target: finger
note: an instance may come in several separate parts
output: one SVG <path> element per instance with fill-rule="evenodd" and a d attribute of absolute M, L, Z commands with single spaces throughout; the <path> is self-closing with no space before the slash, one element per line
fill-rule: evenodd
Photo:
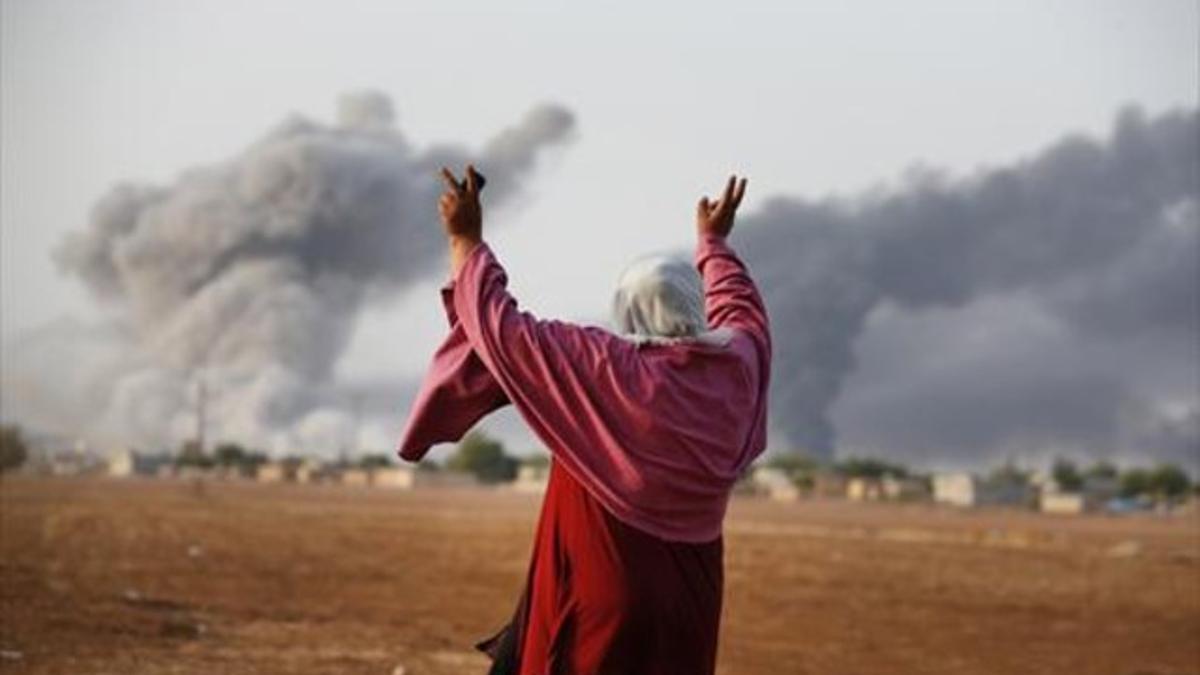
<path fill-rule="evenodd" d="M 479 189 L 478 180 L 478 176 L 473 165 L 469 163 L 466 168 L 465 181 L 467 193 L 473 195 L 478 195 Z"/>
<path fill-rule="evenodd" d="M 745 193 L 748 180 L 746 178 L 742 178 L 739 182 L 734 194 L 733 205 L 735 209 L 740 205 Z"/>
<path fill-rule="evenodd" d="M 468 166 L 468 176 L 467 174 L 468 183 L 473 177 L 474 183 L 474 190 L 476 194 L 482 191 L 487 185 L 487 178 L 475 168 L 473 164 Z"/>
<path fill-rule="evenodd" d="M 728 180 L 720 202 L 721 206 L 727 206 L 732 204 L 734 190 L 736 182 L 736 177 L 732 174 Z"/>
<path fill-rule="evenodd" d="M 442 167 L 441 174 L 448 187 L 456 194 L 462 193 L 463 187 L 455 177 L 453 173 L 449 171 L 446 167 Z"/>
<path fill-rule="evenodd" d="M 707 216 L 709 212 L 710 206 L 707 196 L 703 196 L 698 202 L 697 207 L 698 214 L 703 216 Z"/>

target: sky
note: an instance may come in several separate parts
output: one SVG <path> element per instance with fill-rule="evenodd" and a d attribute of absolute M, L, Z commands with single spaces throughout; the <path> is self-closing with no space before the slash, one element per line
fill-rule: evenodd
<path fill-rule="evenodd" d="M 70 233 L 86 227 L 93 206 L 118 182 L 171 186 L 185 170 L 233 158 L 293 112 L 326 124 L 335 119 L 340 95 L 370 88 L 391 98 L 398 132 L 417 152 L 448 142 L 475 152 L 537 105 L 557 105 L 574 116 L 571 137 L 542 150 L 519 189 L 489 211 L 488 237 L 509 269 L 513 293 L 541 315 L 602 321 L 617 274 L 637 254 L 690 247 L 694 201 L 734 170 L 751 178 L 743 210 L 750 219 L 774 198 L 850 197 L 899 185 L 915 165 L 964 176 L 1027 159 L 1071 133 L 1107 137 L 1122 106 L 1135 103 L 1149 116 L 1197 107 L 1197 6 L 1195 2 L 956 2 L 656 3 L 613 3 L 584 7 L 549 2 L 485 3 L 86 1 L 2 0 L 0 21 L 0 336 L 8 346 L 69 315 L 86 323 L 110 316 L 112 309 L 95 301 L 78 278 L 62 275 L 50 254 Z M 442 335 L 436 292 L 443 275 L 436 269 L 362 308 L 336 360 L 335 381 L 415 378 Z M 380 413 L 368 443 L 383 444 L 402 422 L 402 403 Z M 865 357 L 849 381 L 853 382 L 888 368 Z M 11 388 L 5 393 L 6 416 L 20 406 Z M 512 418 L 498 428 L 523 443 Z M 20 355 L 8 349 L 4 360 L 10 372 Z"/>

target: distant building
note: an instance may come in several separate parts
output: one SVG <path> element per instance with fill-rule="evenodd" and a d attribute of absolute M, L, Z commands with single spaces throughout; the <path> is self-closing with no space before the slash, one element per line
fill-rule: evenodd
<path fill-rule="evenodd" d="M 316 482 L 322 478 L 326 472 L 325 468 L 319 463 L 313 460 L 291 457 L 281 460 L 268 461 L 258 465 L 254 470 L 255 479 L 259 482 L 266 483 L 291 482 L 305 483 Z"/>
<path fill-rule="evenodd" d="M 214 471 L 210 468 L 193 465 L 176 465 L 172 464 L 170 476 L 174 478 L 185 480 L 194 480 L 210 478 L 214 475 Z"/>
<path fill-rule="evenodd" d="M 812 496 L 817 498 L 836 499 L 846 498 L 847 492 L 847 478 L 839 473 L 827 470 L 817 472 L 813 476 Z"/>
<path fill-rule="evenodd" d="M 1118 478 L 1108 478 L 1092 476 L 1087 476 L 1084 481 L 1083 492 L 1089 503 L 1097 508 L 1120 495 L 1120 486 Z"/>
<path fill-rule="evenodd" d="M 800 491 L 787 473 L 780 469 L 771 467 L 759 467 L 753 471 L 752 480 L 757 492 L 764 494 L 773 500 L 782 501 L 791 501 L 800 498 Z"/>
<path fill-rule="evenodd" d="M 316 462 L 309 459 L 305 459 L 295 464 L 291 472 L 291 479 L 296 482 L 301 483 L 307 483 L 316 482 L 321 474 L 321 466 Z"/>
<path fill-rule="evenodd" d="M 372 470 L 370 478 L 371 484 L 377 487 L 399 489 L 411 489 L 416 486 L 418 469 L 411 466 L 397 466 L 395 467 L 383 467 Z"/>
<path fill-rule="evenodd" d="M 371 471 L 361 468 L 348 468 L 341 472 L 340 481 L 342 485 L 367 487 L 371 484 Z"/>
<path fill-rule="evenodd" d="M 367 484 L 382 488 L 405 489 L 429 489 L 475 487 L 479 484 L 475 476 L 466 472 L 447 470 L 434 470 L 424 469 L 414 466 L 391 466 L 374 468 L 368 471 Z M 360 480 L 357 476 L 351 480 Z"/>
<path fill-rule="evenodd" d="M 518 492 L 536 494 L 544 493 L 547 487 L 550 468 L 548 464 L 535 464 L 525 463 L 518 467 L 517 475 L 510 488 Z"/>
<path fill-rule="evenodd" d="M 889 500 L 900 501 L 907 501 L 924 500 L 930 498 L 928 484 L 920 478 L 885 476 L 881 481 L 882 488 L 884 497 Z"/>
<path fill-rule="evenodd" d="M 882 500 L 885 496 L 882 480 L 877 478 L 857 477 L 852 477 L 846 483 L 846 488 L 845 495 L 848 499 L 856 501 L 877 501 Z"/>
<path fill-rule="evenodd" d="M 941 473 L 933 475 L 933 492 L 935 502 L 964 507 L 1009 505 L 1014 506 L 1027 506 L 1033 503 L 1034 489 L 1027 483 L 1016 481 L 984 481 L 970 473 L 956 472 L 954 473 Z"/>
<path fill-rule="evenodd" d="M 340 478 L 340 472 L 338 468 L 332 464 L 327 462 L 319 462 L 308 460 L 307 468 L 305 474 L 305 482 L 312 483 L 330 484 L 339 482 Z"/>
<path fill-rule="evenodd" d="M 115 477 L 130 477 L 138 474 L 137 467 L 137 453 L 131 450 L 120 450 L 111 454 L 108 461 L 108 475 Z"/>
<path fill-rule="evenodd" d="M 290 480 L 288 468 L 283 462 L 276 461 L 272 461 L 261 464 L 257 469 L 256 474 L 256 481 L 264 483 L 275 483 Z"/>
<path fill-rule="evenodd" d="M 444 488 L 463 488 L 476 487 L 480 484 L 478 480 L 473 474 L 466 472 L 442 469 L 437 471 L 414 471 L 415 487 Z"/>
<path fill-rule="evenodd" d="M 81 439 L 72 439 L 60 436 L 43 435 L 31 437 L 29 445 L 32 450 L 29 462 L 29 472 L 59 476 L 72 476 L 89 474 L 104 473 L 107 468 L 107 463 L 92 452 L 87 443 Z"/>
<path fill-rule="evenodd" d="M 860 477 L 849 477 L 845 482 L 845 498 L 856 501 L 909 501 L 928 498 L 929 492 L 925 482 L 916 478 L 887 475 L 880 478 Z"/>
<path fill-rule="evenodd" d="M 932 481 L 934 500 L 939 503 L 948 504 L 956 506 L 975 506 L 977 498 L 977 487 L 978 479 L 970 473 L 940 473 L 934 475 Z"/>
<path fill-rule="evenodd" d="M 1088 509 L 1088 504 L 1085 496 L 1081 493 L 1054 492 L 1044 491 L 1039 495 L 1039 510 L 1045 513 L 1071 515 L 1085 513 Z"/>
<path fill-rule="evenodd" d="M 455 471 L 427 470 L 407 465 L 366 467 L 323 464 L 310 459 L 267 462 L 257 468 L 257 481 L 265 483 L 289 482 L 304 483 L 335 483 L 346 486 L 397 489 L 456 487 L 468 487 L 478 485 L 474 475 Z"/>
<path fill-rule="evenodd" d="M 164 467 L 170 468 L 172 460 L 167 454 L 148 454 L 129 449 L 113 452 L 109 457 L 107 465 L 107 475 L 114 477 L 131 477 L 138 476 L 151 477 L 158 476 Z"/>
<path fill-rule="evenodd" d="M 1059 514 L 1078 514 L 1106 509 L 1109 503 L 1119 495 L 1119 482 L 1114 478 L 1088 476 L 1079 490 L 1065 490 L 1051 477 L 1041 477 L 1038 487 L 1038 507 L 1041 512 Z"/>

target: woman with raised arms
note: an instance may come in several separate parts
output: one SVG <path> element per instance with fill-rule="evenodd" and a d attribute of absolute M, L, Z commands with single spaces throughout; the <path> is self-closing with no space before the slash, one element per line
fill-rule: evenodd
<path fill-rule="evenodd" d="M 727 242 L 747 183 L 731 175 L 719 200 L 701 199 L 697 207 L 695 265 L 663 256 L 640 259 L 622 275 L 614 300 L 612 330 L 540 319 L 522 310 L 506 289 L 507 273 L 484 240 L 480 196 L 484 178 L 469 165 L 462 180 L 443 168 L 446 189 L 438 204 L 450 250 L 451 280 L 441 291 L 450 332 L 436 353 L 412 409 L 398 450 L 401 458 L 417 462 L 434 443 L 456 441 L 486 414 L 511 403 L 553 456 L 525 588 L 510 624 L 478 646 L 493 658 L 492 674 L 703 674 L 714 673 L 723 588 L 722 523 L 731 491 L 740 474 L 764 450 L 771 342 L 765 306 L 745 267 Z"/>

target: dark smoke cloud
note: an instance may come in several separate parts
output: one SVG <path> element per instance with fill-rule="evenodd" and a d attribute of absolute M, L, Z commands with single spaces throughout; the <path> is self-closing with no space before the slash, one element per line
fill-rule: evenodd
<path fill-rule="evenodd" d="M 487 168 L 490 180 L 485 197 L 494 206 L 518 194 L 541 152 L 569 140 L 574 124 L 571 113 L 557 106 L 536 107 L 515 125 L 501 131 L 478 154 L 450 144 L 418 149 L 395 128 L 391 100 L 375 91 L 342 97 L 335 125 L 291 116 L 230 161 L 189 169 L 169 186 L 120 185 L 99 200 L 86 227 L 68 237 L 54 254 L 62 269 L 80 279 L 105 305 L 125 333 L 120 358 L 105 360 L 88 385 L 97 415 L 79 431 L 152 445 L 173 442 L 192 433 L 195 383 L 202 373 L 210 392 L 212 435 L 287 448 L 308 438 L 328 449 L 331 438 L 345 437 L 353 414 L 331 377 L 364 303 L 396 295 L 394 291 L 427 274 L 444 259 L 443 241 L 436 215 L 437 166 L 474 160 Z"/>
<path fill-rule="evenodd" d="M 1005 456 L 1035 457 L 1057 452 L 1119 457 L 1129 453 L 1198 463 L 1200 336 L 1197 319 L 1198 184 L 1200 126 L 1196 111 L 1173 112 L 1149 119 L 1136 109 L 1123 110 L 1107 140 L 1069 137 L 1026 161 L 959 180 L 915 171 L 900 189 L 849 200 L 777 199 L 744 220 L 738 242 L 765 291 L 777 341 L 772 422 L 789 447 L 820 455 L 866 451 L 909 459 L 966 463 Z"/>

